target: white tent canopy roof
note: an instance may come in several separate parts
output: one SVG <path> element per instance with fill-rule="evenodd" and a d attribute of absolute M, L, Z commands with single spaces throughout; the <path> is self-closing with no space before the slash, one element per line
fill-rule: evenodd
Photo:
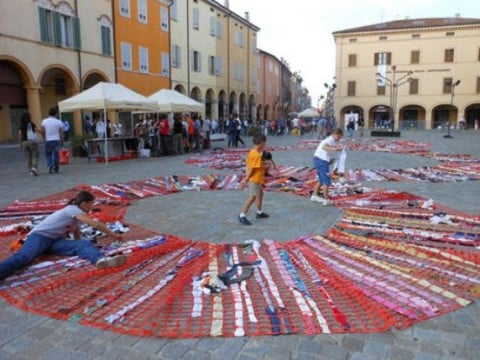
<path fill-rule="evenodd" d="M 120 84 L 100 82 L 94 86 L 68 99 L 59 102 L 59 112 L 69 112 L 81 110 L 88 110 L 92 111 L 99 110 L 124 110 L 128 111 L 139 110 L 143 110 L 155 112 L 157 109 L 155 102 L 135 92 Z"/>
<path fill-rule="evenodd" d="M 196 101 L 174 90 L 167 89 L 163 89 L 148 97 L 148 99 L 156 102 L 158 112 L 164 113 L 195 112 L 203 112 L 205 108 L 204 104 Z"/>
<path fill-rule="evenodd" d="M 298 117 L 305 118 L 307 118 L 320 117 L 320 113 L 315 109 L 313 108 L 309 108 L 304 110 L 298 114 Z"/>

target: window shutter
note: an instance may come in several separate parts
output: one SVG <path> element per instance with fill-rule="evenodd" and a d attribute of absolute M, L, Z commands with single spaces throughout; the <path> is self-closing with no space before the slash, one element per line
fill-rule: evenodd
<path fill-rule="evenodd" d="M 195 29 L 199 29 L 200 22 L 199 15 L 199 8 L 193 8 L 193 28 Z"/>
<path fill-rule="evenodd" d="M 42 41 L 43 42 L 49 43 L 50 41 L 48 31 L 48 30 L 47 9 L 40 7 L 38 8 L 39 12 L 40 33 L 41 42 Z"/>
<path fill-rule="evenodd" d="M 107 51 L 106 46 L 107 48 L 106 39 L 106 30 L 105 32 L 106 27 L 102 25 L 101 26 L 100 28 L 101 32 L 101 48 L 102 54 L 105 55 L 107 54 Z"/>
<path fill-rule="evenodd" d="M 168 53 L 166 52 L 162 52 L 161 56 L 162 60 L 162 76 L 167 77 L 169 77 L 170 76 L 169 65 L 170 58 Z"/>
<path fill-rule="evenodd" d="M 387 65 L 391 65 L 392 57 L 392 56 L 391 52 L 386 53 L 387 55 Z"/>
<path fill-rule="evenodd" d="M 177 63 L 177 67 L 179 67 L 179 69 L 182 65 L 182 56 L 181 47 L 177 45 L 176 48 Z"/>
<path fill-rule="evenodd" d="M 172 4 L 170 8 L 170 15 L 171 19 L 178 20 L 178 0 L 173 0 Z"/>
<path fill-rule="evenodd" d="M 81 39 L 80 26 L 80 22 L 78 17 L 74 17 L 72 18 L 73 34 L 73 45 L 74 49 L 79 50 L 81 49 Z"/>
<path fill-rule="evenodd" d="M 163 7 L 162 7 L 160 11 L 161 21 L 161 29 L 168 32 L 169 31 L 168 10 L 167 8 Z"/>
<path fill-rule="evenodd" d="M 476 91 L 478 95 L 480 92 L 480 77 L 477 77 L 477 86 Z"/>
<path fill-rule="evenodd" d="M 374 56 L 374 64 L 375 66 L 379 65 L 379 53 L 375 53 Z"/>
<path fill-rule="evenodd" d="M 198 54 L 198 72 L 201 72 L 202 70 L 202 63 L 201 59 L 202 60 L 201 54 L 200 52 L 196 53 Z"/>
<path fill-rule="evenodd" d="M 215 17 L 213 16 L 211 16 L 210 19 L 210 35 L 212 36 L 216 36 L 216 31 L 217 21 Z"/>
<path fill-rule="evenodd" d="M 107 44 L 106 49 L 107 50 L 106 54 L 108 55 L 112 55 L 113 51 L 112 53 L 111 33 L 111 28 L 109 27 L 105 27 L 105 31 L 106 43 Z"/>
<path fill-rule="evenodd" d="M 191 50 L 190 58 L 190 62 L 191 70 L 195 71 L 195 51 Z"/>
<path fill-rule="evenodd" d="M 53 18 L 54 39 L 54 44 L 59 47 L 62 46 L 62 42 L 61 23 L 60 14 L 57 12 L 52 12 Z"/>
<path fill-rule="evenodd" d="M 216 34 L 217 38 L 221 38 L 222 36 L 222 22 L 219 20 L 217 20 L 216 25 Z M 479 58 L 480 56 L 480 50 L 479 52 Z M 479 59 L 480 61 L 480 58 Z"/>

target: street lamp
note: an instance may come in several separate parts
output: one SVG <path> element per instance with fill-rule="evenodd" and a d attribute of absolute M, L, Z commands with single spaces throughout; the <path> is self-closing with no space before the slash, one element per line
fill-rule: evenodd
<path fill-rule="evenodd" d="M 396 75 L 401 71 L 397 71 L 397 67 L 394 65 L 391 67 L 392 71 L 392 78 L 390 79 L 378 72 L 376 73 L 377 79 L 377 83 L 379 79 L 384 81 L 390 88 L 390 104 L 392 125 L 391 130 L 394 132 L 396 111 L 398 99 L 398 88 L 403 85 L 413 80 L 409 77 L 414 73 L 411 71 L 409 71 L 398 79 L 396 79 Z"/>
<path fill-rule="evenodd" d="M 457 80 L 454 82 L 453 80 L 446 83 L 447 86 L 450 86 L 451 90 L 451 109 L 453 109 L 453 104 L 455 93 L 455 87 L 459 85 L 461 82 L 461 80 Z M 451 136 L 450 131 L 451 126 L 450 119 L 451 117 L 449 112 L 449 116 L 447 126 L 448 126 L 446 135 L 444 135 L 444 138 L 453 138 L 453 136 Z"/>

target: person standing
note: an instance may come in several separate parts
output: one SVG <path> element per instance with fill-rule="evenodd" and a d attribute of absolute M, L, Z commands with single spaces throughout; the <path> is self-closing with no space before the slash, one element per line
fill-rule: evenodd
<path fill-rule="evenodd" d="M 235 147 L 239 147 L 238 146 L 239 141 L 242 145 L 242 147 L 245 147 L 245 143 L 244 142 L 241 138 L 242 124 L 242 122 L 238 116 L 239 115 L 235 113 L 234 116 L 234 122 L 236 127 L 235 134 Z"/>
<path fill-rule="evenodd" d="M 331 156 L 329 152 L 342 150 L 337 144 L 343 136 L 343 129 L 335 129 L 333 133 L 319 144 L 314 154 L 313 164 L 317 171 L 317 182 L 310 200 L 321 203 L 324 205 L 332 205 L 333 203 L 329 198 L 329 187 L 331 183 L 331 178 L 329 173 L 329 169 L 331 158 Z M 322 189 L 323 194 L 323 198 L 319 196 Z"/>
<path fill-rule="evenodd" d="M 364 135 L 364 131 L 365 121 L 362 115 L 360 115 L 358 119 L 358 125 L 360 136 L 363 137 Z"/>
<path fill-rule="evenodd" d="M 36 125 L 31 121 L 31 117 L 29 113 L 24 113 L 22 116 L 18 133 L 20 146 L 24 151 L 27 157 L 27 164 L 30 171 L 31 175 L 38 176 L 38 160 L 39 158 L 38 141 L 36 130 Z"/>
<path fill-rule="evenodd" d="M 158 130 L 159 128 L 160 141 L 160 145 L 161 151 L 163 155 L 169 155 L 171 146 L 170 145 L 170 132 L 168 118 L 166 114 L 165 114 L 161 116 L 159 123 Z"/>
<path fill-rule="evenodd" d="M 94 196 L 90 193 L 86 191 L 82 191 L 63 208 L 55 212 L 48 216 L 31 230 L 20 250 L 8 258 L 0 262 L 0 281 L 10 275 L 15 271 L 30 263 L 37 257 L 42 254 L 47 253 L 69 256 L 78 256 L 91 262 L 99 269 L 115 267 L 122 265 L 126 262 L 126 255 L 120 255 L 107 257 L 90 241 L 82 239 L 79 224 L 83 223 L 87 224 L 100 231 L 119 240 L 123 239 L 122 235 L 114 233 L 104 224 L 93 219 L 87 215 L 92 209 L 94 205 Z M 66 239 L 69 233 L 73 234 L 74 240 L 70 240 Z"/>
<path fill-rule="evenodd" d="M 210 118 L 210 114 L 207 114 L 207 116 L 203 124 L 203 131 L 205 136 L 204 143 L 204 148 L 209 149 L 210 147 L 211 139 L 210 141 L 210 136 L 212 132 L 212 121 Z"/>
<path fill-rule="evenodd" d="M 63 131 L 64 135 L 63 138 L 65 142 L 68 141 L 68 136 L 70 128 L 70 125 L 68 121 L 66 120 L 62 120 L 63 126 L 64 127 Z"/>
<path fill-rule="evenodd" d="M 179 155 L 180 154 L 184 154 L 183 129 L 184 131 L 183 125 L 181 119 L 182 115 L 180 114 L 175 114 L 174 119 L 173 127 L 172 146 L 172 150 L 175 154 Z"/>
<path fill-rule="evenodd" d="M 245 187 L 248 183 L 249 196 L 244 205 L 238 218 L 240 223 L 244 225 L 251 225 L 251 223 L 246 216 L 251 206 L 255 203 L 257 208 L 256 217 L 258 219 L 268 218 L 270 216 L 262 211 L 263 200 L 263 189 L 262 187 L 264 183 L 265 171 L 264 162 L 262 158 L 262 154 L 264 150 L 267 138 L 264 134 L 258 133 L 253 136 L 253 147 L 249 153 L 246 160 L 246 166 L 247 172 L 240 184 L 241 188 Z"/>
<path fill-rule="evenodd" d="M 102 118 L 101 117 L 96 121 L 95 132 L 97 133 L 97 137 L 101 139 L 103 139 L 105 138 L 106 130 L 106 125 Z"/>
<path fill-rule="evenodd" d="M 48 170 L 50 174 L 54 173 L 58 173 L 59 169 L 59 151 L 61 146 L 63 146 L 64 126 L 62 122 L 57 117 L 57 112 L 56 108 L 51 108 L 49 112 L 49 117 L 43 120 L 41 124 L 41 133 L 45 140 L 45 151 L 47 162 Z"/>

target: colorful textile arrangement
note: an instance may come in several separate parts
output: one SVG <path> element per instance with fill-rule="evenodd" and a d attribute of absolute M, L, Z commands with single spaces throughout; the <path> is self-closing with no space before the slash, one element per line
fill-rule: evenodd
<path fill-rule="evenodd" d="M 386 331 L 393 327 L 403 328 L 423 320 L 466 306 L 480 294 L 480 217 L 453 210 L 412 194 L 364 188 L 358 185 L 336 183 L 332 192 L 336 206 L 344 210 L 342 220 L 325 234 L 302 237 L 286 243 L 251 240 L 236 244 L 212 244 L 158 234 L 130 223 L 125 243 L 112 243 L 109 238 L 99 238 L 99 245 L 107 255 L 128 254 L 127 263 L 120 268 L 98 269 L 81 259 L 47 256 L 0 283 L 0 296 L 21 309 L 86 325 L 133 335 L 168 337 L 186 337 L 337 333 Z M 82 185 L 43 199 L 15 202 L 0 212 L 0 260 L 10 255 L 9 244 L 40 216 L 58 210 L 80 189 L 95 193 L 96 201 L 92 216 L 111 222 L 123 219 L 128 204 L 144 198 L 195 190 L 208 191 L 236 189 L 242 176 L 240 175 L 165 176 L 139 181 L 94 186 Z M 315 180 L 313 169 L 281 167 L 275 178 L 269 178 L 265 189 L 307 196 Z"/>

